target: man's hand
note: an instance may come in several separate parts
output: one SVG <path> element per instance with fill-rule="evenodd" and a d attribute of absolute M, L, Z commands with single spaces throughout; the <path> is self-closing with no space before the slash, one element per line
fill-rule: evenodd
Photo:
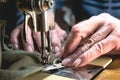
<path fill-rule="evenodd" d="M 12 31 L 11 36 L 11 41 L 15 49 L 19 49 L 21 44 L 19 42 L 19 37 L 23 38 L 22 39 L 22 42 L 25 50 L 29 52 L 33 52 L 34 50 L 34 44 L 33 39 L 34 39 L 36 43 L 39 50 L 40 52 L 41 48 L 41 43 L 40 32 L 36 32 L 30 31 L 32 30 L 28 27 L 30 26 L 27 26 L 27 33 L 26 37 L 27 35 L 27 40 L 25 44 L 25 42 L 22 35 L 23 33 L 23 24 L 20 25 L 15 29 Z M 57 24 L 56 22 L 55 27 L 55 29 L 53 30 L 51 30 L 52 38 L 51 40 L 54 51 L 56 54 L 56 56 L 59 56 L 62 51 L 62 45 L 61 44 L 64 39 L 66 36 L 66 32 L 60 28 Z"/>
<path fill-rule="evenodd" d="M 102 55 L 107 54 L 119 54 L 118 52 L 110 53 L 107 52 L 114 51 L 119 51 L 120 49 L 120 20 L 115 18 L 110 15 L 106 13 L 103 13 L 97 16 L 94 16 L 87 20 L 83 21 L 79 23 L 74 26 L 73 27 L 68 39 L 68 40 L 65 46 L 64 51 L 63 58 L 65 59 L 62 62 L 62 64 L 66 66 L 79 67 L 83 66 L 87 64 L 91 61 L 97 58 Z"/>

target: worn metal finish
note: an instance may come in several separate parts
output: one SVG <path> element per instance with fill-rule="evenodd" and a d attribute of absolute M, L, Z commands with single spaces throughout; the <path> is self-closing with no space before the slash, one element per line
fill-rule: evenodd
<path fill-rule="evenodd" d="M 86 66 L 79 68 L 74 69 L 76 68 L 69 68 L 60 66 L 62 67 L 61 68 L 51 69 L 50 71 L 46 71 L 49 73 L 54 74 L 65 77 L 71 78 L 77 80 L 91 80 L 92 79 L 103 70 L 103 68 L 99 66 L 91 65 L 86 65 Z"/>
<path fill-rule="evenodd" d="M 41 36 L 40 34 L 41 40 L 41 44 L 42 42 L 41 48 L 42 46 L 41 50 L 42 48 L 41 54 L 42 52 L 42 56 L 41 56 L 43 64 L 47 64 L 48 63 L 48 59 L 47 59 L 51 52 L 51 42 L 50 38 L 51 40 L 50 31 L 52 29 L 54 29 L 54 11 L 53 13 L 54 9 L 53 11 L 54 5 L 54 0 L 19 0 L 17 4 L 17 5 L 19 9 L 19 10 L 23 12 L 25 16 L 24 21 L 23 36 L 26 43 L 27 41 L 27 37 L 25 36 L 29 35 L 27 33 L 27 25 L 28 27 L 28 24 L 31 29 L 32 30 L 36 32 L 41 32 Z M 45 54 L 48 53 L 49 53 L 49 55 Z"/>

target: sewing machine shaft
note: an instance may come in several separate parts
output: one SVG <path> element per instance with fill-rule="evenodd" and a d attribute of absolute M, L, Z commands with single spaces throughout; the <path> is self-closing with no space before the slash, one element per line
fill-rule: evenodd
<path fill-rule="evenodd" d="M 27 33 L 27 25 L 29 25 L 31 29 L 32 30 L 36 32 L 41 32 L 41 50 L 42 48 L 41 52 L 42 56 L 41 56 L 43 64 L 47 64 L 48 62 L 48 55 L 45 54 L 48 53 L 50 54 L 51 52 L 51 39 L 50 41 L 51 37 L 50 30 L 53 29 L 54 29 L 54 9 L 53 11 L 54 4 L 54 0 L 19 0 L 17 6 L 18 4 L 18 9 L 19 9 L 24 13 L 25 17 L 24 20 L 25 18 L 24 23 L 24 30 L 23 32 L 24 40 L 27 41 L 26 39 Z"/>

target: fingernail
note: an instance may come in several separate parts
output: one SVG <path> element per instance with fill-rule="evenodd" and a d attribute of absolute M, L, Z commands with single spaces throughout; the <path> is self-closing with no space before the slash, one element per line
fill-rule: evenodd
<path fill-rule="evenodd" d="M 29 44 L 26 48 L 27 51 L 29 52 L 33 52 L 33 50 L 31 46 Z"/>
<path fill-rule="evenodd" d="M 81 63 L 81 59 L 76 59 L 78 60 L 75 60 L 73 64 L 75 67 L 79 67 L 80 63 Z"/>
<path fill-rule="evenodd" d="M 69 58 L 67 58 L 63 60 L 62 63 L 62 64 L 67 66 L 71 61 L 71 59 Z"/>
<path fill-rule="evenodd" d="M 13 46 L 15 50 L 19 49 L 18 44 L 13 44 Z"/>
<path fill-rule="evenodd" d="M 61 52 L 60 51 L 59 47 L 55 47 L 54 49 L 55 53 Z"/>

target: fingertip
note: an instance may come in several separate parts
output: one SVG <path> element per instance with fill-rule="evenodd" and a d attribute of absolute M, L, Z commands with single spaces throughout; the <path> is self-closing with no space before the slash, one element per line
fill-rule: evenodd
<path fill-rule="evenodd" d="M 19 48 L 18 44 L 13 44 L 13 48 L 16 50 L 20 49 Z"/>
<path fill-rule="evenodd" d="M 70 64 L 72 60 L 69 58 L 67 58 L 62 61 L 62 65 L 67 66 L 69 65 L 67 64 Z"/>
<path fill-rule="evenodd" d="M 60 52 L 60 48 L 56 46 L 55 48 L 54 46 L 54 52 L 56 53 Z"/>
<path fill-rule="evenodd" d="M 31 47 L 33 46 L 27 45 L 26 47 L 26 51 L 31 52 L 31 53 L 35 50 Z"/>
<path fill-rule="evenodd" d="M 17 42 L 19 42 L 17 38 L 11 38 L 11 42 L 13 47 L 13 49 L 18 50 L 19 48 L 19 43 Z"/>
<path fill-rule="evenodd" d="M 63 49 L 58 47 L 56 47 L 54 48 L 55 56 L 55 57 L 60 58 L 58 57 L 62 57 L 63 51 Z"/>
<path fill-rule="evenodd" d="M 60 56 L 61 58 L 61 52 L 60 54 L 59 52 L 55 54 L 55 57 L 59 58 Z"/>

